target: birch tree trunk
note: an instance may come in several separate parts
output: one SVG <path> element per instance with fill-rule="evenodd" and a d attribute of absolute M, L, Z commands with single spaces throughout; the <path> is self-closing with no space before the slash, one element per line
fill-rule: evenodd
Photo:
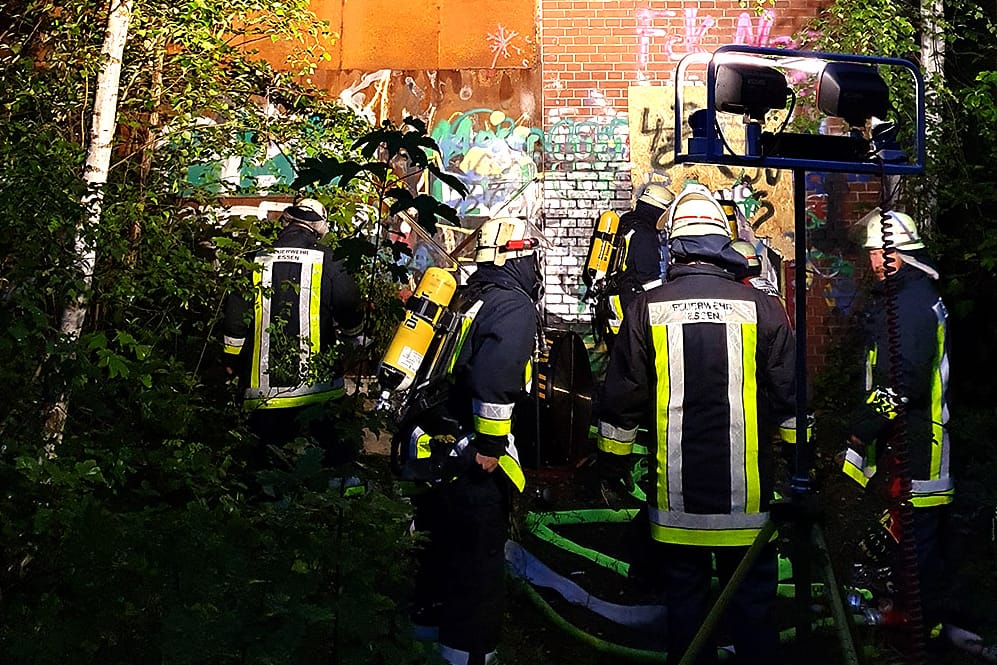
<path fill-rule="evenodd" d="M 83 176 L 87 190 L 81 201 L 85 214 L 76 232 L 75 253 L 83 278 L 84 288 L 66 305 L 61 318 L 60 333 L 72 343 L 78 339 L 86 317 L 96 257 L 96 231 L 101 219 L 104 190 L 107 180 L 117 117 L 117 105 L 122 59 L 132 13 L 133 0 L 111 0 L 108 12 L 107 28 L 102 49 L 102 66 L 97 79 L 92 122 Z M 54 457 L 55 449 L 62 440 L 68 409 L 67 397 L 64 391 L 48 409 L 45 427 L 46 453 Z"/>
<path fill-rule="evenodd" d="M 921 0 L 921 16 L 922 20 L 921 39 L 921 61 L 926 81 L 925 103 L 926 111 L 926 142 L 929 149 L 928 159 L 931 159 L 930 149 L 933 139 L 933 134 L 943 125 L 939 108 L 940 98 L 937 91 L 946 84 L 944 69 L 946 44 L 940 23 L 944 18 L 944 0 Z M 925 205 L 924 226 L 932 227 L 937 199 L 934 181 L 928 181 L 925 190 Z"/>

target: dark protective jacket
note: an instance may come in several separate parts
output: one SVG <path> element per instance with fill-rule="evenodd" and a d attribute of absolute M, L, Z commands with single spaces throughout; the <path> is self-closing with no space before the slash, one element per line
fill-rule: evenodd
<path fill-rule="evenodd" d="M 474 432 L 473 447 L 483 455 L 499 458 L 501 468 L 521 491 L 525 481 L 514 443 L 511 439 L 513 411 L 516 403 L 531 382 L 532 359 L 537 331 L 537 317 L 533 292 L 536 287 L 536 270 L 532 256 L 508 260 L 503 266 L 481 263 L 469 280 L 460 310 L 464 316 L 458 344 L 453 356 L 450 373 L 452 382 L 448 395 L 447 408 L 459 424 L 461 432 Z"/>
<path fill-rule="evenodd" d="M 609 276 L 606 294 L 609 312 L 608 321 L 609 332 L 618 334 L 625 310 L 638 294 L 661 283 L 662 251 L 656 224 L 662 212 L 659 208 L 638 200 L 634 209 L 621 215 L 617 233 L 619 255 L 614 261 L 616 272 Z"/>
<path fill-rule="evenodd" d="M 665 284 L 637 297 L 628 310 L 620 334 L 613 349 L 600 402 L 598 450 L 613 455 L 629 455 L 639 426 L 646 424 L 653 435 L 653 448 L 650 452 L 648 504 L 652 537 L 664 543 L 710 546 L 750 545 L 768 517 L 768 508 L 773 495 L 772 440 L 778 426 L 793 419 L 795 411 L 795 337 L 777 300 L 734 280 L 732 274 L 712 264 L 671 265 Z"/>
<path fill-rule="evenodd" d="M 226 301 L 223 328 L 226 363 L 235 370 L 245 385 L 244 405 L 248 408 L 289 408 L 318 402 L 343 395 L 344 386 L 340 363 L 328 358 L 315 363 L 319 353 L 330 353 L 338 337 L 358 335 L 362 324 L 361 297 L 357 286 L 328 248 L 318 244 L 316 234 L 306 227 L 292 224 L 280 233 L 273 249 L 256 252 L 252 259 L 258 267 L 253 273 L 251 290 L 241 293 L 230 293 Z"/>
<path fill-rule="evenodd" d="M 906 411 L 905 428 L 912 480 L 912 504 L 918 508 L 951 503 L 955 486 L 950 475 L 950 447 L 946 427 L 949 417 L 946 395 L 949 369 L 947 347 L 947 312 L 931 276 L 904 262 L 897 272 L 887 278 L 895 288 L 896 308 L 896 371 L 894 375 L 887 313 L 888 297 L 886 282 L 877 283 L 864 316 L 867 340 L 866 381 L 866 400 L 853 415 L 851 433 L 865 444 L 885 443 L 895 431 L 899 407 L 903 405 Z M 882 454 L 884 445 L 880 445 L 871 450 L 862 451 L 851 448 L 847 451 L 843 471 L 864 486 L 876 471 L 876 449 Z"/>

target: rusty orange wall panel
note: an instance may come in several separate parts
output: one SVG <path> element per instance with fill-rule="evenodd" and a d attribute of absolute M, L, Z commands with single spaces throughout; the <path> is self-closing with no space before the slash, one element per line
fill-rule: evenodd
<path fill-rule="evenodd" d="M 439 0 L 343 0 L 343 15 L 342 68 L 363 70 L 394 69 L 437 69 L 439 59 Z"/>
<path fill-rule="evenodd" d="M 327 30 L 331 33 L 330 38 L 323 43 L 330 56 L 330 60 L 321 60 L 316 64 L 319 70 L 337 70 L 341 68 L 342 56 L 342 38 L 343 8 L 344 0 L 310 0 L 309 8 L 313 11 L 318 19 L 329 23 Z"/>
<path fill-rule="evenodd" d="M 478 0 L 440 0 L 440 69 L 463 69 L 530 68 L 538 63 L 536 15 L 536 0 L 492 0 L 486 4 Z"/>

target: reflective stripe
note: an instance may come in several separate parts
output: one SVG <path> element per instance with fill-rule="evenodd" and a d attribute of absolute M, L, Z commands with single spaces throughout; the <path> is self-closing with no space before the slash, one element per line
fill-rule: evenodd
<path fill-rule="evenodd" d="M 223 336 L 224 349 L 224 353 L 236 355 L 240 354 L 245 342 L 245 338 L 236 338 L 228 336 Z"/>
<path fill-rule="evenodd" d="M 597 449 L 604 452 L 617 455 L 629 455 L 632 451 L 633 444 L 636 438 L 638 428 L 627 429 L 619 428 L 605 421 L 600 421 L 598 426 Z"/>
<path fill-rule="evenodd" d="M 524 389 L 526 393 L 532 393 L 533 364 L 532 359 L 528 359 L 524 371 Z"/>
<path fill-rule="evenodd" d="M 704 545 L 750 545 L 768 519 L 768 512 L 719 514 L 689 514 L 681 512 L 660 510 L 650 506 L 649 511 L 652 534 L 656 540 L 677 544 Z"/>
<path fill-rule="evenodd" d="M 286 408 L 319 403 L 343 397 L 345 393 L 345 388 L 335 388 L 319 392 L 310 392 L 298 394 L 278 394 L 266 397 L 253 397 L 244 399 L 243 405 L 244 409 L 267 409 Z"/>
<path fill-rule="evenodd" d="M 682 436 L 685 395 L 685 355 L 683 326 L 701 323 L 724 324 L 726 333 L 728 370 L 728 392 L 731 490 L 730 501 L 732 514 L 757 514 L 761 507 L 760 480 L 758 466 L 758 425 L 755 360 L 758 316 L 755 303 L 748 301 L 701 298 L 647 304 L 654 349 L 657 391 L 656 400 L 658 485 L 656 498 L 658 507 L 673 514 L 683 514 L 686 509 L 683 482 L 683 443 Z"/>
<path fill-rule="evenodd" d="M 948 479 L 950 450 L 948 434 L 945 428 L 949 418 L 946 396 L 949 372 L 949 364 L 946 347 L 946 324 L 947 312 L 940 298 L 932 308 L 937 320 L 936 333 L 936 346 L 937 362 L 932 374 L 931 397 L 932 429 L 931 459 L 928 479 Z"/>
<path fill-rule="evenodd" d="M 447 375 L 452 375 L 456 363 L 466 339 L 474 319 L 485 302 L 479 300 L 464 313 L 460 315 L 460 322 L 461 328 L 457 343 L 455 344 L 453 352 L 448 362 L 447 371 Z"/>
<path fill-rule="evenodd" d="M 865 391 L 871 391 L 873 387 L 873 371 L 877 363 L 878 355 L 878 349 L 874 344 L 868 351 L 865 369 Z"/>
<path fill-rule="evenodd" d="M 255 260 L 262 268 L 253 272 L 254 312 L 254 342 L 249 385 L 245 394 L 245 406 L 252 408 L 281 408 L 316 402 L 345 394 L 341 376 L 329 383 L 308 385 L 305 378 L 298 386 L 273 386 L 270 382 L 269 365 L 271 345 L 273 270 L 275 263 L 290 263 L 300 265 L 300 282 L 298 286 L 298 308 L 299 374 L 307 376 L 310 357 L 321 349 L 321 287 L 324 253 L 318 250 L 282 247 L 259 255 Z"/>
<path fill-rule="evenodd" d="M 875 466 L 867 469 L 865 465 L 865 458 L 853 449 L 848 448 L 845 453 L 845 457 L 842 468 L 843 473 L 854 480 L 863 487 L 867 485 L 869 480 L 875 472 Z"/>
<path fill-rule="evenodd" d="M 643 284 L 642 287 L 644 291 L 648 291 L 659 286 L 663 284 L 663 280 L 661 278 L 649 281 Z"/>
<path fill-rule="evenodd" d="M 428 459 L 431 455 L 430 441 L 432 437 L 421 428 L 416 426 L 411 434 L 409 442 L 409 459 Z"/>
<path fill-rule="evenodd" d="M 472 403 L 472 411 L 474 418 L 475 432 L 496 436 L 505 436 L 511 432 L 514 404 L 490 403 L 474 399 Z"/>
<path fill-rule="evenodd" d="M 294 388 L 269 387 L 265 388 L 248 388 L 245 392 L 244 404 L 248 407 L 251 405 L 263 408 L 281 408 L 317 402 L 329 399 L 342 397 L 345 393 L 345 381 L 343 377 L 337 377 L 328 383 L 305 385 Z"/>
<path fill-rule="evenodd" d="M 440 643 L 438 654 L 450 665 L 469 665 L 471 653 L 441 644 Z M 484 665 L 490 665 L 497 662 L 497 655 L 495 651 L 485 654 L 484 659 Z"/>
<path fill-rule="evenodd" d="M 624 316 L 621 299 L 619 295 L 611 295 L 609 298 L 609 306 L 611 317 L 608 321 L 608 324 L 613 334 L 618 336 L 623 320 Z"/>
<path fill-rule="evenodd" d="M 933 480 L 913 480 L 911 488 L 913 494 L 936 494 L 950 492 L 954 489 L 954 481 L 950 478 L 944 478 Z"/>
<path fill-rule="evenodd" d="M 797 443 L 797 431 L 796 420 L 795 416 L 783 421 L 779 427 L 779 434 L 780 440 L 791 445 Z M 812 440 L 813 432 L 812 427 L 808 424 L 805 435 L 808 442 Z"/>

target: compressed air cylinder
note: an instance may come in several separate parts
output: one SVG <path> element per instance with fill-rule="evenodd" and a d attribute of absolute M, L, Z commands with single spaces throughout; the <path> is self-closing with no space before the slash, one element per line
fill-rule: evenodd
<path fill-rule="evenodd" d="M 456 289 L 456 281 L 451 273 L 441 268 L 431 267 L 424 274 L 416 290 L 406 303 L 406 316 L 400 324 L 379 365 L 378 380 L 382 391 L 403 391 L 411 386 L 434 338 L 436 323 L 451 299 Z"/>
<path fill-rule="evenodd" d="M 610 265 L 614 246 L 614 241 L 619 225 L 619 215 L 613 211 L 604 211 L 598 218 L 591 240 L 586 267 L 583 277 L 584 284 L 589 287 L 600 280 L 605 278 Z"/>

